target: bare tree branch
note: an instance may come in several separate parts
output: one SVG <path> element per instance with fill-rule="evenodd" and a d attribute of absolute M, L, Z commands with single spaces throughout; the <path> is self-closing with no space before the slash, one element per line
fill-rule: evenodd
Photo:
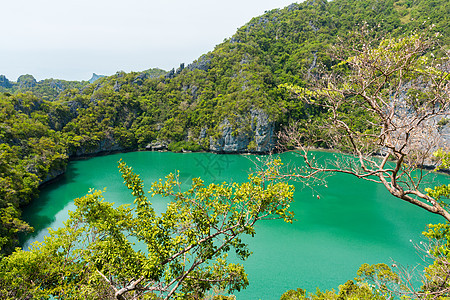
<path fill-rule="evenodd" d="M 325 112 L 321 118 L 302 124 L 307 128 L 302 128 L 297 124 L 292 124 L 279 134 L 280 145 L 293 145 L 301 156 L 306 166 L 297 173 L 287 174 L 286 177 L 304 180 L 322 173 L 341 173 L 350 174 L 362 179 L 381 183 L 394 196 L 443 217 L 450 222 L 450 213 L 435 199 L 424 192 L 423 179 L 430 171 L 416 170 L 433 164 L 439 165 L 439 161 L 432 161 L 433 152 L 441 148 L 448 152 L 449 146 L 442 137 L 438 124 L 440 120 L 450 115 L 449 51 L 441 48 L 439 59 L 428 53 L 437 47 L 437 41 L 424 35 L 415 34 L 401 39 L 388 39 L 374 40 L 363 34 L 359 33 L 358 37 L 362 39 L 351 44 L 344 42 L 335 46 L 333 56 L 338 63 L 331 72 L 322 67 L 308 89 L 284 85 L 303 101 L 323 108 Z M 353 155 L 354 159 L 342 159 L 331 164 L 335 167 L 325 164 L 319 164 L 309 156 L 310 146 L 324 143 L 332 150 Z"/>

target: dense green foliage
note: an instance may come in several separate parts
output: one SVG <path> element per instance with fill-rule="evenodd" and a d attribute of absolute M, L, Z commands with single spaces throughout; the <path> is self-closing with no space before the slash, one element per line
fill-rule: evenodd
<path fill-rule="evenodd" d="M 288 83 L 304 85 L 314 68 L 319 62 L 329 66 L 333 63 L 326 50 L 335 41 L 337 36 L 345 37 L 349 31 L 365 22 L 374 27 L 379 25 L 378 32 L 389 33 L 395 36 L 421 28 L 424 21 L 437 24 L 434 30 L 442 32 L 446 44 L 448 37 L 448 25 L 449 5 L 444 1 L 381 1 L 374 4 L 370 1 L 315 1 L 291 5 L 286 8 L 269 11 L 265 15 L 255 18 L 238 30 L 234 36 L 186 67 L 182 64 L 177 70 L 173 70 L 160 79 L 134 72 L 127 74 L 120 72 L 113 76 L 99 79 L 93 84 L 76 89 L 72 88 L 59 94 L 59 100 L 66 103 L 74 101 L 79 105 L 80 111 L 75 120 L 69 124 L 65 130 L 81 136 L 80 147 L 94 148 L 106 140 L 123 148 L 141 149 L 154 140 L 161 140 L 167 143 L 189 141 L 199 144 L 205 150 L 209 149 L 211 136 L 214 140 L 220 136 L 221 123 L 226 119 L 230 122 L 236 135 L 249 132 L 250 112 L 254 109 L 261 109 L 268 113 L 270 120 L 278 124 L 286 124 L 292 120 L 302 120 L 317 115 L 321 111 L 306 106 L 289 95 L 279 84 Z"/>
<path fill-rule="evenodd" d="M 61 94 L 67 90 L 81 90 L 89 84 L 95 82 L 97 79 L 105 77 L 103 76 L 94 74 L 90 81 L 69 81 L 58 79 L 45 79 L 38 82 L 32 75 L 26 74 L 28 75 L 21 75 L 16 82 L 9 81 L 4 75 L 0 75 L 0 92 L 12 94 L 31 92 L 40 99 L 50 101 L 57 101 Z M 140 73 L 140 78 L 155 78 L 166 74 L 166 71 L 156 68 L 146 70 Z"/>
<path fill-rule="evenodd" d="M 376 299 L 403 299 L 407 300 L 414 299 L 447 299 L 450 295 L 449 267 L 450 263 L 450 223 L 443 224 L 429 225 L 428 230 L 422 233 L 428 239 L 421 242 L 417 247 L 419 255 L 422 255 L 426 264 L 432 264 L 422 269 L 419 268 L 410 270 L 406 267 L 395 264 L 389 266 L 383 263 L 373 265 L 363 264 L 357 272 L 357 277 L 352 280 L 348 280 L 345 284 L 339 286 L 338 291 L 333 290 L 329 291 L 322 291 L 318 289 L 315 294 L 309 293 L 300 288 L 296 290 L 290 290 L 286 292 L 281 296 L 280 300 L 311 300 Z"/>
<path fill-rule="evenodd" d="M 307 147 L 303 147 L 305 139 L 301 139 L 303 132 L 295 128 L 286 134 L 287 141 L 295 140 L 294 144 L 298 147 L 313 177 L 318 172 L 346 173 L 364 179 L 383 184 L 390 193 L 400 199 L 443 217 L 448 223 L 428 226 L 428 231 L 422 234 L 429 239 L 415 247 L 420 251 L 426 265 L 431 264 L 418 272 L 410 271 L 405 267 L 392 264 L 392 268 L 385 264 L 369 265 L 364 263 L 358 271 L 358 277 L 340 286 L 338 291 L 319 291 L 312 295 L 301 289 L 291 290 L 282 295 L 282 299 L 448 299 L 450 295 L 450 264 L 449 259 L 450 217 L 448 211 L 450 185 L 443 185 L 432 188 L 424 180 L 427 172 L 417 170 L 417 166 L 423 166 L 431 151 L 436 149 L 436 144 L 427 143 L 433 136 L 432 130 L 439 130 L 447 121 L 422 122 L 428 119 L 439 118 L 448 114 L 450 102 L 448 90 L 450 75 L 444 66 L 448 63 L 448 54 L 443 61 L 426 51 L 431 48 L 427 37 L 414 34 L 397 39 L 381 39 L 374 48 L 371 39 L 359 39 L 359 43 L 351 42 L 345 46 L 339 45 L 336 49 L 347 53 L 340 57 L 342 62 L 315 81 L 307 88 L 290 85 L 283 85 L 310 103 L 328 108 L 330 121 L 321 129 L 329 134 L 324 140 L 338 148 L 354 155 L 355 160 L 342 163 L 338 158 L 328 167 L 321 166 L 308 157 Z M 449 167 L 450 155 L 448 151 L 441 149 L 435 150 L 436 170 Z M 348 113 L 359 109 L 364 107 L 367 112 L 367 125 L 359 126 L 357 115 Z M 300 172 L 289 176 L 307 178 L 308 174 Z M 384 152 L 381 159 L 373 154 Z"/>
<path fill-rule="evenodd" d="M 90 82 L 84 81 L 68 81 L 56 79 L 47 79 L 37 82 L 35 78 L 31 75 L 27 74 L 28 75 L 23 75 L 18 78 L 17 82 L 10 82 L 6 77 L 2 76 L 0 78 L 0 92 L 14 94 L 28 92 L 32 92 L 33 94 L 41 99 L 51 101 L 57 99 L 60 93 L 67 89 L 80 89 L 87 85 Z"/>
<path fill-rule="evenodd" d="M 124 163 L 120 161 L 119 166 L 124 182 L 134 197 L 134 205 L 116 207 L 103 199 L 102 191 L 92 191 L 87 195 L 74 201 L 77 207 L 63 227 L 55 231 L 41 243 L 35 243 L 30 251 L 17 251 L 0 261 L 0 298 L 5 299 L 77 299 L 142 299 L 201 299 L 214 288 L 229 292 L 238 291 L 249 284 L 242 265 L 227 262 L 227 253 L 232 250 L 244 261 L 251 253 L 241 236 L 255 234 L 255 223 L 264 220 L 281 219 L 291 223 L 294 215 L 288 210 L 293 197 L 293 185 L 269 179 L 276 174 L 280 161 L 275 161 L 260 172 L 249 175 L 249 181 L 242 183 L 205 185 L 201 179 L 195 177 L 189 190 L 181 192 L 178 175 L 170 174 L 163 180 L 153 183 L 150 194 L 172 198 L 164 213 L 158 214 L 145 194 L 142 180 Z"/>
<path fill-rule="evenodd" d="M 17 233 L 21 231 L 29 231 L 31 228 L 20 220 L 20 212 L 19 207 L 26 204 L 37 195 L 39 184 L 45 180 L 50 173 L 64 170 L 67 160 L 66 149 L 63 134 L 53 129 L 57 124 L 61 124 L 69 113 L 65 107 L 55 103 L 50 103 L 40 100 L 31 94 L 18 94 L 14 96 L 8 96 L 0 94 L 0 116 L 1 120 L 0 135 L 0 211 L 1 209 L 0 244 L 3 253 L 12 251 L 17 244 Z"/>
<path fill-rule="evenodd" d="M 442 44 L 448 45 L 450 8 L 447 0 L 398 1 L 336 0 L 331 2 L 309 1 L 274 10 L 253 19 L 220 45 L 191 64 L 166 73 L 157 69 L 136 73 L 119 72 L 112 76 L 100 78 L 91 84 L 87 82 L 69 82 L 51 79 L 38 82 L 30 75 L 23 75 L 16 84 L 0 77 L 0 150 L 0 208 L 2 212 L 0 232 L 1 253 L 10 253 L 17 242 L 17 233 L 31 229 L 20 220 L 20 206 L 30 201 L 37 193 L 39 184 L 63 170 L 69 157 L 94 154 L 104 151 L 117 151 L 143 149 L 153 141 L 164 141 L 172 151 L 193 150 L 208 150 L 211 142 L 221 136 L 221 123 L 226 119 L 232 124 L 235 135 L 251 133 L 250 112 L 256 108 L 265 111 L 276 126 L 295 120 L 306 122 L 311 118 L 320 118 L 321 110 L 304 104 L 291 96 L 280 84 L 287 83 L 303 86 L 319 61 L 328 67 L 333 63 L 327 53 L 327 48 L 340 36 L 345 37 L 348 31 L 365 22 L 376 28 L 378 33 L 396 36 L 421 28 L 424 21 L 436 24 L 433 30 L 442 32 Z M 254 143 L 249 143 L 248 150 L 254 149 Z"/>
<path fill-rule="evenodd" d="M 288 290 L 281 296 L 280 300 L 319 300 L 370 299 L 374 300 L 389 299 L 402 299 L 406 300 L 417 299 L 450 299 L 450 222 L 442 224 L 428 224 L 428 230 L 422 233 L 426 239 L 415 246 L 418 253 L 426 266 L 417 266 L 411 269 L 394 263 L 390 266 L 382 263 L 372 265 L 364 264 L 357 270 L 357 277 L 339 286 L 338 290 L 324 291 L 317 289 L 316 293 L 310 293 L 300 288 L 296 290 Z M 426 188 L 427 193 L 439 201 L 443 207 L 448 207 L 450 185 L 443 185 L 432 188 Z M 442 159 L 441 164 L 435 169 L 450 168 L 450 152 L 441 149 L 434 153 L 435 157 Z"/>

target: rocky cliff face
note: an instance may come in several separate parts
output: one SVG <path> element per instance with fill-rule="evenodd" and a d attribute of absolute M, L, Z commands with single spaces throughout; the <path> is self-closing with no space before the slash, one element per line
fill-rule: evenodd
<path fill-rule="evenodd" d="M 114 138 L 110 137 L 106 137 L 100 141 L 99 142 L 95 147 L 82 147 L 78 148 L 75 152 L 70 154 L 71 158 L 72 157 L 95 156 L 103 153 L 114 152 L 118 152 L 127 150 L 118 143 Z"/>
<path fill-rule="evenodd" d="M 233 133 L 233 128 L 228 119 L 225 119 L 220 126 L 221 130 L 221 136 L 216 140 L 212 137 L 210 137 L 210 151 L 218 153 L 233 153 L 248 152 L 248 146 L 251 140 L 251 135 L 248 133 L 241 133 L 237 134 Z"/>
<path fill-rule="evenodd" d="M 234 128 L 227 118 L 225 119 L 220 126 L 221 130 L 221 135 L 218 139 L 210 138 L 210 151 L 218 153 L 242 153 L 246 152 L 259 153 L 265 153 L 273 151 L 276 142 L 275 131 L 275 124 L 269 120 L 269 118 L 267 114 L 261 110 L 252 110 L 250 116 L 251 129 Z"/>
<path fill-rule="evenodd" d="M 6 75 L 0 75 L 0 87 L 9 88 L 13 87 L 12 86 L 11 82 L 4 76 Z"/>
<path fill-rule="evenodd" d="M 59 169 L 50 170 L 45 179 L 40 182 L 39 185 L 42 185 L 46 183 L 50 182 L 58 177 L 62 175 L 66 172 L 66 167 Z"/>
<path fill-rule="evenodd" d="M 89 83 L 93 83 L 98 79 L 106 76 L 104 75 L 99 75 L 95 73 L 94 72 L 92 76 L 88 81 Z"/>
<path fill-rule="evenodd" d="M 112 137 L 106 137 L 99 142 L 97 146 L 91 147 L 81 147 L 76 150 L 69 155 L 70 158 L 85 157 L 96 156 L 106 154 L 113 152 L 122 152 L 128 150 L 123 147 Z M 57 178 L 62 175 L 66 172 L 66 165 L 55 168 L 56 169 L 51 169 L 45 178 L 39 182 L 39 185 L 43 185 Z"/>

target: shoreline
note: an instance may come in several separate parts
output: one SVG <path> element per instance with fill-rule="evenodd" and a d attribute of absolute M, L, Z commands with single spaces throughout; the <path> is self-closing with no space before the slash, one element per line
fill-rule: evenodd
<path fill-rule="evenodd" d="M 167 149 L 154 151 L 156 150 L 138 149 L 125 149 L 123 150 L 113 150 L 109 151 L 107 150 L 95 153 L 86 154 L 78 156 L 69 156 L 67 163 L 70 163 L 71 161 L 86 160 L 92 158 L 111 155 L 119 153 L 140 152 L 166 152 L 183 154 L 190 153 L 210 153 L 218 155 L 268 155 L 285 153 L 292 152 L 299 152 L 299 150 L 287 150 L 283 151 L 263 152 L 225 152 L 203 151 L 189 151 L 175 152 Z M 450 169 L 442 169 L 435 171 L 436 165 L 422 165 L 417 168 L 440 174 L 450 175 Z M 59 180 L 66 172 L 66 167 L 63 171 L 56 176 L 47 180 L 40 184 L 38 188 L 40 189 Z M 323 148 L 318 148 L 314 147 L 308 150 L 308 152 L 310 151 L 351 155 L 351 154 L 346 153 L 332 149 Z M 382 155 L 375 155 L 378 156 Z"/>

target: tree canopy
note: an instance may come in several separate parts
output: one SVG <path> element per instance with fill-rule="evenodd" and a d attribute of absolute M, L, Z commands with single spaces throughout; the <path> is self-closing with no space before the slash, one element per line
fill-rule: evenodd
<path fill-rule="evenodd" d="M 277 132 L 284 125 L 298 122 L 301 131 L 307 131 L 306 124 L 321 125 L 335 124 L 323 132 L 319 126 L 311 127 L 311 136 L 327 137 L 314 140 L 314 146 L 324 147 L 335 141 L 334 148 L 355 153 L 359 159 L 346 166 L 357 176 L 381 181 L 395 196 L 448 218 L 446 202 L 448 187 L 423 186 L 422 179 L 426 171 L 411 173 L 412 169 L 427 162 L 417 146 L 432 136 L 425 130 L 445 128 L 449 119 L 435 119 L 448 105 L 448 64 L 436 65 L 449 51 L 434 51 L 427 37 L 410 34 L 434 24 L 428 32 L 431 36 L 440 33 L 436 42 L 448 50 L 450 5 L 446 0 L 388 1 L 333 0 L 329 2 L 316 0 L 293 4 L 283 9 L 273 10 L 251 20 L 228 39 L 192 63 L 169 72 L 154 69 L 146 72 L 120 72 L 93 82 L 67 82 L 51 79 L 38 82 L 29 74 L 14 83 L 0 76 L 0 245 L 2 254 L 10 254 L 18 244 L 18 234 L 33 230 L 21 218 L 20 208 L 37 196 L 39 185 L 62 173 L 70 158 L 110 151 L 142 150 L 152 142 L 166 143 L 171 150 L 207 150 L 220 138 L 226 120 L 232 128 L 234 136 L 257 136 L 251 113 L 257 109 L 267 114 L 267 120 Z M 139 189 L 139 180 L 122 166 L 138 199 L 133 208 L 115 208 L 103 200 L 102 192 L 97 191 L 77 200 L 80 205 L 65 229 L 56 230 L 47 241 L 30 252 L 16 251 L 13 255 L 2 258 L 3 293 L 9 297 L 27 297 L 21 291 L 40 297 L 52 294 L 61 296 L 81 289 L 88 294 L 103 290 L 107 295 L 148 292 L 168 294 L 180 283 L 173 293 L 201 293 L 215 286 L 239 289 L 247 284 L 242 268 L 227 264 L 221 255 L 234 246 L 243 258 L 249 253 L 235 238 L 221 248 L 212 240 L 196 246 L 199 261 L 214 259 L 226 272 L 201 264 L 186 275 L 196 261 L 191 257 L 178 256 L 165 264 L 150 257 L 151 251 L 162 251 L 160 260 L 169 259 L 185 245 L 209 236 L 205 231 L 192 232 L 169 221 L 176 215 L 193 222 L 203 230 L 210 229 L 220 232 L 218 225 L 233 226 L 225 222 L 238 207 L 231 205 L 225 218 L 209 215 L 214 209 L 223 214 L 227 211 L 219 199 L 238 199 L 253 192 L 252 197 L 261 193 L 266 197 L 278 197 L 276 189 L 288 191 L 287 185 L 276 183 L 266 186 L 255 176 L 245 185 L 216 185 L 203 188 L 201 181 L 195 182 L 191 192 L 177 193 L 167 188 L 177 183 L 176 176 L 154 191 L 177 198 L 165 219 L 152 213 L 150 204 Z M 329 49 L 340 40 L 352 40 L 351 31 L 365 23 L 375 30 L 367 37 L 374 42 L 331 55 Z M 160 243 L 168 249 L 150 245 L 147 253 L 137 251 L 126 238 L 129 234 L 148 243 L 150 228 L 161 230 Z M 187 200 L 207 205 L 212 211 L 195 211 L 208 215 L 210 220 L 188 219 Z M 252 232 L 252 223 L 263 215 L 248 211 L 249 219 L 223 236 Z M 311 91 L 308 102 L 300 101 L 285 88 L 286 84 Z M 315 79 L 319 66 L 326 75 L 337 71 L 338 77 L 320 77 L 323 83 L 335 84 L 312 88 L 308 84 Z M 144 205 L 152 218 L 147 223 L 136 218 L 135 213 L 143 210 Z M 258 213 L 288 214 L 280 207 L 266 207 Z M 254 152 L 256 139 L 249 139 L 246 151 Z M 121 254 L 125 260 L 116 266 L 112 254 Z M 402 110 L 402 100 L 407 100 L 412 110 Z M 176 242 L 174 231 L 188 235 Z M 374 55 L 386 54 L 385 58 L 372 61 Z M 248 201 L 244 209 L 255 208 L 255 203 Z M 354 285 L 348 283 L 342 290 L 354 290 Z M 147 272 L 141 276 L 135 272 L 139 267 Z M 86 252 L 76 246 L 86 242 Z M 425 89 L 425 77 L 433 83 Z M 391 94 L 397 105 L 389 106 Z M 436 150 L 425 144 L 428 154 Z M 386 36 L 381 40 L 372 40 L 373 36 Z M 414 85 L 413 89 L 406 88 L 409 81 Z M 123 221 L 112 224 L 113 217 Z M 107 245 L 115 251 L 108 254 Z M 213 205 L 205 200 L 216 199 Z M 388 111 L 395 116 L 386 118 Z"/>
<path fill-rule="evenodd" d="M 360 178 L 380 183 L 394 196 L 450 220 L 450 214 L 443 192 L 427 190 L 425 178 L 431 172 L 420 168 L 433 164 L 446 166 L 446 162 L 441 162 L 440 147 L 448 148 L 438 123 L 447 117 L 450 109 L 450 75 L 448 67 L 449 53 L 447 49 L 439 49 L 433 40 L 425 35 L 415 34 L 398 39 L 386 38 L 379 40 L 371 39 L 363 28 L 362 36 L 356 33 L 358 41 L 348 40 L 335 47 L 334 56 L 338 62 L 332 70 L 316 74 L 317 79 L 311 81 L 310 87 L 305 88 L 288 85 L 283 85 L 309 103 L 323 108 L 326 113 L 303 128 L 293 125 L 282 135 L 284 142 L 299 149 L 308 167 L 299 173 L 291 176 L 301 178 L 315 175 L 321 172 L 338 172 L 350 174 Z M 308 154 L 308 147 L 317 145 L 318 141 L 332 149 L 353 154 L 355 159 L 337 160 L 328 165 L 318 165 Z M 435 151 L 437 155 L 431 160 Z"/>
<path fill-rule="evenodd" d="M 242 265 L 228 262 L 227 253 L 233 250 L 239 259 L 245 260 L 251 253 L 243 239 L 243 235 L 253 236 L 255 232 L 255 223 L 264 220 L 281 219 L 291 223 L 294 215 L 288 210 L 293 197 L 293 186 L 270 179 L 276 174 L 280 161 L 272 161 L 258 173 L 250 174 L 247 182 L 241 183 L 205 185 L 200 178 L 193 179 L 191 188 L 181 192 L 177 174 L 169 174 L 165 179 L 153 183 L 150 193 L 172 199 L 162 214 L 156 213 L 144 192 L 142 180 L 123 161 L 118 164 L 126 185 L 135 199 L 133 206 L 115 206 L 103 199 L 102 191 L 92 191 L 85 196 L 75 200 L 76 208 L 63 228 L 53 230 L 43 243 L 34 243 L 29 251 L 17 251 L 0 261 L 0 294 L 3 299 L 31 298 L 36 299 L 48 299 L 52 296 L 61 299 L 142 299 L 167 299 L 171 298 L 200 299 L 214 288 L 228 292 L 238 291 L 249 284 Z"/>

